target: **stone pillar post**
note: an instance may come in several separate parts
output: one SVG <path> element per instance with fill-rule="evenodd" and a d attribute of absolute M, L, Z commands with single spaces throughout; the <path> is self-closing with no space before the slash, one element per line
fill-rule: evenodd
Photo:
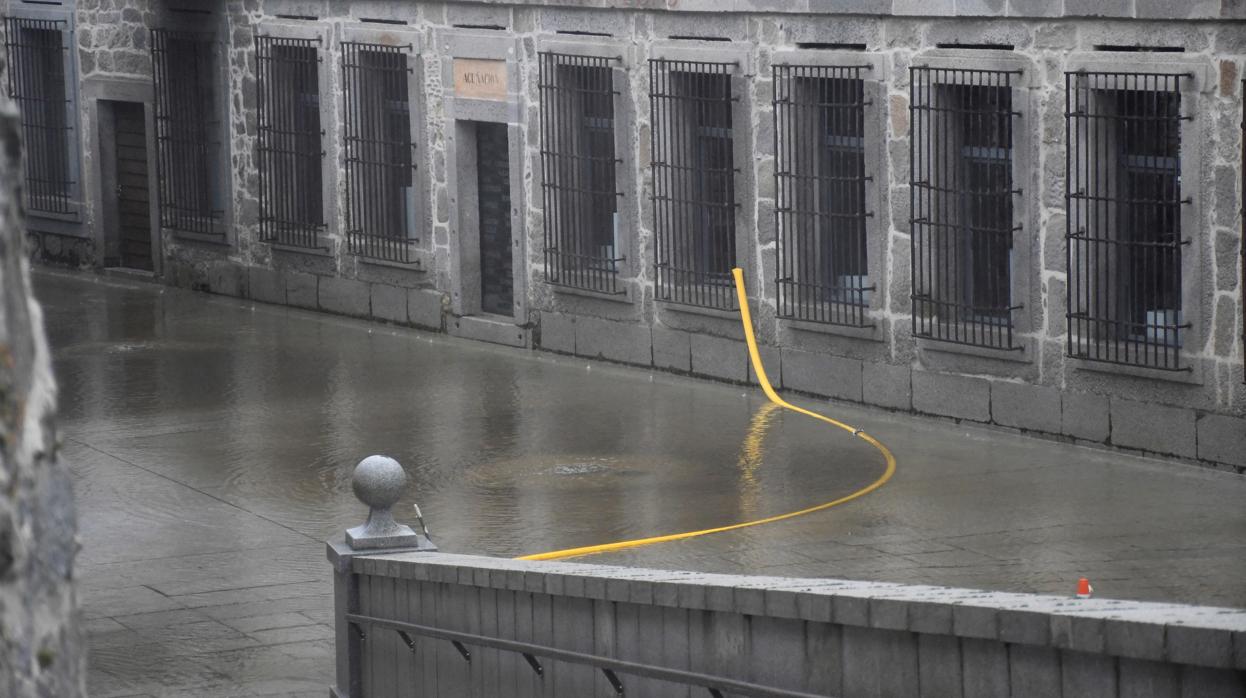
<path fill-rule="evenodd" d="M 333 698 L 348 698 L 361 696 L 361 660 L 365 630 L 348 621 L 347 615 L 358 611 L 358 579 L 352 568 L 352 559 L 357 555 L 438 550 L 423 530 L 419 532 L 394 520 L 392 509 L 404 492 L 407 478 L 404 470 L 396 460 L 375 454 L 366 458 L 357 465 L 352 478 L 352 488 L 357 498 L 370 508 L 366 523 L 346 531 L 343 541 L 327 541 L 327 556 L 334 569 L 334 602 L 336 663 L 335 684 L 330 690 Z"/>

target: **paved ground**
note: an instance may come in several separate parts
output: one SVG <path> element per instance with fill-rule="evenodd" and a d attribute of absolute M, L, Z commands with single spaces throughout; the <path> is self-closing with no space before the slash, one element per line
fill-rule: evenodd
<path fill-rule="evenodd" d="M 61 383 L 64 452 L 74 467 L 83 541 L 79 573 L 92 650 L 91 695 L 324 695 L 331 671 L 329 578 L 321 541 L 363 520 L 349 490 L 350 469 L 364 455 L 380 451 L 400 458 L 413 477 L 412 497 L 420 502 L 437 541 L 446 551 L 509 555 L 710 526 L 791 510 L 835 498 L 876 478 L 882 459 L 861 441 L 802 417 L 767 410 L 757 390 L 470 343 L 296 311 L 94 276 L 42 272 L 37 278 Z M 1091 576 L 1099 595 L 1246 607 L 1246 478 L 888 413 L 807 401 L 881 437 L 900 459 L 897 477 L 879 492 L 842 508 L 772 526 L 592 558 L 596 561 L 704 570 L 903 581 L 1065 594 L 1079 575 Z"/>

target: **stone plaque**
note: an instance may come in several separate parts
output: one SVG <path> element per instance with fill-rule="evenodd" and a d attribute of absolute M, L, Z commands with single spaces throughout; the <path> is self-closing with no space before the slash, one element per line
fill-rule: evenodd
<path fill-rule="evenodd" d="M 453 66 L 454 90 L 456 96 L 476 99 L 503 100 L 507 99 L 507 62 L 503 60 L 471 59 L 455 58 Z"/>

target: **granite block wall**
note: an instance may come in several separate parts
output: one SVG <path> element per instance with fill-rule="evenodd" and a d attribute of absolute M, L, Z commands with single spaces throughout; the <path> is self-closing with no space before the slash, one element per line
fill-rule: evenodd
<path fill-rule="evenodd" d="M 430 328 L 492 341 L 743 382 L 752 380 L 742 349 L 735 315 L 655 300 L 648 59 L 676 54 L 737 63 L 733 84 L 743 116 L 733 131 L 743 154 L 736 189 L 739 263 L 747 273 L 757 329 L 775 382 L 810 394 L 1170 457 L 1245 473 L 1246 387 L 1241 269 L 1241 128 L 1246 39 L 1240 2 L 1156 3 L 1146 0 L 1019 2 L 912 2 L 893 0 L 826 4 L 814 0 L 709 2 L 601 2 L 573 7 L 546 1 L 232 0 L 198 4 L 170 0 L 81 1 L 76 16 L 83 101 L 107 98 L 116 83 L 151 81 L 142 29 L 179 21 L 190 7 L 224 47 L 230 196 L 227 234 L 216 242 L 160 231 L 161 277 L 181 286 Z M 1191 329 L 1182 355 L 1190 371 L 1171 372 L 1081 361 L 1067 356 L 1064 73 L 1085 68 L 1182 72 L 1193 86 L 1183 97 L 1183 155 L 1196 175 L 1181 182 L 1190 206 L 1185 287 Z M 1019 70 L 1017 157 L 1029 166 L 1018 185 L 1024 226 L 1018 238 L 1019 352 L 981 350 L 913 337 L 910 305 L 909 69 L 919 64 Z M 780 319 L 776 301 L 775 184 L 771 66 L 777 62 L 867 65 L 867 120 L 875 131 L 868 148 L 872 294 L 869 328 L 842 328 Z M 542 50 L 575 50 L 617 57 L 615 73 L 620 225 L 627 253 L 617 296 L 546 284 L 536 55 Z M 382 264 L 350 253 L 345 240 L 340 43 L 349 39 L 408 46 L 416 156 L 418 241 L 410 264 Z M 298 250 L 259 241 L 255 34 L 320 36 L 324 165 L 329 188 L 321 250 Z M 501 121 L 510 125 L 516 312 L 508 317 L 476 313 L 462 301 L 475 291 L 468 237 L 474 169 L 463 159 L 470 146 L 462 126 L 474 121 Z M 451 65 L 464 57 L 505 60 L 508 80 L 505 96 L 492 102 L 455 95 Z M 37 255 L 51 262 L 92 264 L 101 239 L 89 195 L 83 223 L 72 236 L 35 236 Z M 91 125 L 83 124 L 84 187 L 91 189 Z M 1151 430 L 1140 430 L 1116 418 L 1146 409 Z M 406 318 L 397 298 L 407 294 Z"/>

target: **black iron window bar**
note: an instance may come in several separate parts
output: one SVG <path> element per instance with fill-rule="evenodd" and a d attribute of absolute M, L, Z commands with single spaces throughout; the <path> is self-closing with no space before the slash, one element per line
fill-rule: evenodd
<path fill-rule="evenodd" d="M 867 312 L 875 286 L 870 280 L 867 264 L 867 219 L 874 214 L 866 207 L 865 184 L 873 178 L 866 173 L 864 138 L 865 108 L 863 66 L 814 66 L 774 65 L 773 72 L 777 249 L 777 299 L 779 316 L 798 320 L 854 326 L 868 326 Z"/>
<path fill-rule="evenodd" d="M 541 123 L 541 157 L 543 181 L 545 272 L 548 283 L 612 294 L 622 293 L 617 280 L 624 258 L 619 237 L 619 197 L 615 168 L 620 161 L 615 152 L 615 119 L 612 57 L 540 53 L 538 82 Z"/>
<path fill-rule="evenodd" d="M 411 117 L 409 87 L 411 45 L 395 46 L 356 42 L 341 42 L 341 56 L 344 84 L 344 119 L 346 222 L 348 247 L 351 253 L 367 258 L 410 264 L 417 262 L 415 253 L 417 221 L 415 181 L 414 143 L 411 137 Z"/>
<path fill-rule="evenodd" d="M 260 234 L 263 241 L 304 248 L 322 247 L 318 235 L 324 228 L 322 180 L 323 149 L 319 91 L 320 39 L 299 39 L 256 35 L 258 142 L 260 189 Z"/>
<path fill-rule="evenodd" d="M 1246 383 L 1246 206 L 1241 212 L 1242 225 L 1240 245 L 1241 263 L 1241 278 L 1239 284 L 1239 302 L 1242 307 L 1242 323 L 1241 327 L 1242 335 L 1243 379 Z M 1242 179 L 1242 195 L 1246 197 L 1246 106 L 1243 106 L 1242 135 L 1242 140 L 1239 147 L 1241 160 L 1240 175 Z M 1246 98 L 1246 80 L 1242 80 L 1239 98 Z M 1246 105 L 1245 100 L 1242 105 Z"/>
<path fill-rule="evenodd" d="M 1188 324 L 1182 316 L 1181 268 L 1183 247 L 1190 241 L 1182 238 L 1181 207 L 1191 202 L 1180 195 L 1181 122 L 1190 118 L 1181 115 L 1181 81 L 1189 76 L 1179 74 L 1076 72 L 1066 74 L 1067 163 L 1066 168 L 1068 289 L 1067 294 L 1068 354 L 1079 359 L 1186 371 L 1179 353 Z"/>
<path fill-rule="evenodd" d="M 706 689 L 710 698 L 722 698 L 727 695 L 761 698 L 818 698 L 813 694 L 768 686 L 707 674 L 583 653 L 527 642 L 505 639 L 353 613 L 345 617 L 359 640 L 367 641 L 370 631 L 392 631 L 411 652 L 417 651 L 417 637 L 449 641 L 465 662 L 472 663 L 471 646 L 519 654 L 538 677 L 544 677 L 545 669 L 541 659 L 589 666 L 599 670 L 611 686 L 616 696 L 627 695 L 620 674 Z"/>
<path fill-rule="evenodd" d="M 208 34 L 152 29 L 152 48 L 158 178 L 159 182 L 159 214 L 162 227 L 173 230 L 223 238 L 224 196 L 221 181 L 223 125 L 220 120 L 220 81 L 216 41 Z"/>
<path fill-rule="evenodd" d="M 1014 186 L 1012 171 L 1014 120 L 1020 116 L 1012 104 L 1012 84 L 1021 71 L 1002 71 L 921 67 L 910 68 L 910 110 L 911 114 L 910 163 L 912 296 L 912 326 L 915 337 L 1004 350 L 1018 350 L 1014 335 L 1014 313 L 1023 307 L 1012 298 L 1012 268 L 1014 260 L 1014 238 L 1021 227 L 1014 225 L 1014 201 L 1022 192 Z"/>
<path fill-rule="evenodd" d="M 7 17 L 5 21 L 8 86 L 9 96 L 18 104 L 24 145 L 26 204 L 31 211 L 59 214 L 72 213 L 73 178 L 71 166 L 70 137 L 74 128 L 70 113 L 70 101 L 66 71 L 68 27 L 66 21 Z"/>
<path fill-rule="evenodd" d="M 655 283 L 657 299 L 667 302 L 731 310 L 737 305 L 731 270 L 736 264 L 736 209 L 732 113 L 735 100 L 730 81 L 736 64 L 728 63 L 650 59 L 651 154 L 656 266 Z"/>

